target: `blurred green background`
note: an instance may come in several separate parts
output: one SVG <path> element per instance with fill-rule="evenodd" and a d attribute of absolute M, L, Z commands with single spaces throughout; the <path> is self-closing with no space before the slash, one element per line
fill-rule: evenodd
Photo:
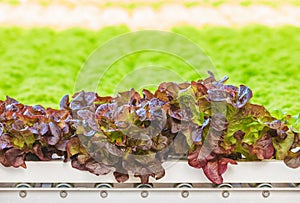
<path fill-rule="evenodd" d="M 254 93 L 252 102 L 265 105 L 269 109 L 280 109 L 292 114 L 300 113 L 300 96 L 299 92 L 300 80 L 300 27 L 285 26 L 273 28 L 263 26 L 253 25 L 240 28 L 210 27 L 197 28 L 184 26 L 172 28 L 172 32 L 178 33 L 190 39 L 203 48 L 203 49 L 216 65 L 219 77 L 227 74 L 230 78 L 228 83 L 236 85 L 244 84 L 250 87 Z M 99 46 L 113 37 L 131 31 L 125 26 L 103 28 L 98 31 L 93 31 L 75 28 L 62 31 L 56 31 L 46 28 L 25 29 L 9 27 L 0 29 L 0 74 L 1 78 L 0 87 L 0 99 L 3 100 L 7 94 L 27 104 L 39 104 L 57 108 L 60 98 L 66 94 L 72 94 L 77 74 L 88 56 Z M 113 94 L 111 87 L 119 80 L 121 72 L 130 72 L 138 66 L 146 65 L 150 62 L 160 64 L 183 71 L 185 66 L 182 62 L 163 55 L 150 54 L 136 54 L 128 57 L 116 64 L 122 71 L 117 71 L 109 77 L 101 90 L 100 95 Z M 190 80 L 200 79 L 190 76 Z M 152 43 L 146 41 L 143 43 Z"/>

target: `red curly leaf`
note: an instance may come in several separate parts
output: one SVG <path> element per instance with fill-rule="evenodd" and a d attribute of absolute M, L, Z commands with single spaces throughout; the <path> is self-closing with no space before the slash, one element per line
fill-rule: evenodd
<path fill-rule="evenodd" d="M 210 161 L 203 167 L 203 171 L 208 179 L 214 183 L 216 184 L 220 184 L 223 183 L 223 179 L 221 175 L 219 173 L 219 166 L 217 161 Z"/>
<path fill-rule="evenodd" d="M 7 150 L 4 155 L 5 159 L 6 159 L 8 164 L 14 167 L 18 167 L 23 166 L 21 167 L 26 168 L 25 159 L 25 154 L 22 150 L 14 148 L 10 148 L 12 149 Z"/>

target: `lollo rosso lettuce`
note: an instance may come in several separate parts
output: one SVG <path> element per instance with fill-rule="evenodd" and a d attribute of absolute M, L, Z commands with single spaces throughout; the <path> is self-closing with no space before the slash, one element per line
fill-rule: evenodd
<path fill-rule="evenodd" d="M 202 169 L 207 178 L 216 184 L 221 184 L 223 180 L 222 175 L 226 170 L 228 164 L 235 164 L 242 160 L 248 161 L 272 159 L 283 160 L 290 168 L 298 168 L 300 164 L 300 143 L 299 116 L 281 115 L 276 118 L 269 113 L 263 106 L 249 103 L 253 92 L 243 84 L 238 87 L 226 84 L 227 76 L 218 81 L 211 72 L 209 77 L 203 80 L 180 84 L 169 82 L 161 83 L 154 93 L 144 89 L 141 94 L 132 89 L 126 92 L 122 92 L 114 97 L 100 97 L 97 93 L 81 91 L 73 95 L 72 99 L 67 95 L 62 98 L 59 110 L 38 106 L 30 106 L 24 105 L 11 98 L 7 97 L 5 101 L 0 101 L 0 163 L 5 166 L 22 167 L 26 168 L 26 161 L 31 160 L 49 161 L 58 157 L 66 161 L 70 160 L 72 167 L 90 172 L 96 175 L 104 175 L 112 172 L 117 182 L 124 182 L 128 179 L 130 174 L 140 178 L 142 183 L 147 183 L 150 177 L 157 179 L 162 178 L 166 172 L 161 164 L 171 158 L 185 159 L 191 167 Z"/>

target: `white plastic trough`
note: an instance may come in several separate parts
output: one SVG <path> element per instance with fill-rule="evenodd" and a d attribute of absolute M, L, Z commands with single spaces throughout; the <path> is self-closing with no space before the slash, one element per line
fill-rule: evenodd
<path fill-rule="evenodd" d="M 65 163 L 61 161 L 51 161 L 47 162 L 39 161 L 37 162 L 27 162 L 27 169 L 0 166 L 0 183 L 18 183 L 22 182 L 35 183 L 56 183 L 60 182 L 81 183 L 97 183 L 101 182 L 108 183 L 116 183 L 112 173 L 104 176 L 97 176 L 86 171 L 82 171 L 72 168 L 70 162 Z M 233 183 L 259 183 L 263 182 L 276 183 L 300 183 L 300 169 L 293 169 L 288 167 L 281 161 L 263 161 L 259 162 L 240 162 L 236 165 L 228 164 L 228 168 L 223 176 L 224 182 Z M 161 179 L 157 180 L 150 178 L 150 182 L 157 183 L 211 183 L 205 176 L 201 169 L 196 169 L 189 166 L 186 161 L 173 161 L 164 163 L 163 165 L 166 170 L 165 176 Z M 138 178 L 131 177 L 126 183 L 137 183 L 141 180 Z"/>
<path fill-rule="evenodd" d="M 285 202 L 294 203 L 298 203 L 300 199 L 300 187 L 292 187 L 287 184 L 280 186 L 281 183 L 300 183 L 300 169 L 293 169 L 289 168 L 281 161 L 245 162 L 239 162 L 238 165 L 228 165 L 228 169 L 223 176 L 224 182 L 239 185 L 232 188 L 222 188 L 212 187 L 209 180 L 205 176 L 201 170 L 192 168 L 185 162 L 180 161 L 176 162 L 165 162 L 166 176 L 159 180 L 149 179 L 154 185 L 164 183 L 167 185 L 172 185 L 176 183 L 191 183 L 195 186 L 191 188 L 159 187 L 149 188 L 120 187 L 106 188 L 84 187 L 82 186 L 70 188 L 40 187 L 28 188 L 0 187 L 0 203 L 81 203 L 85 202 L 88 203 L 105 202 L 110 203 L 161 202 L 170 202 L 174 203 L 187 202 L 199 203 L 200 202 L 224 202 L 237 203 L 241 202 L 245 203 L 268 202 L 272 203 L 276 202 L 281 203 Z M 0 184 L 27 183 L 73 183 L 77 184 L 90 183 L 116 183 L 112 174 L 104 176 L 96 176 L 86 171 L 81 171 L 72 168 L 70 163 L 64 163 L 60 161 L 51 161 L 49 162 L 27 162 L 27 169 L 17 168 L 10 168 L 0 167 Z M 273 188 L 242 187 L 248 183 L 269 183 L 273 184 Z M 139 179 L 131 177 L 126 183 L 139 183 Z M 196 184 L 204 184 L 198 188 Z"/>

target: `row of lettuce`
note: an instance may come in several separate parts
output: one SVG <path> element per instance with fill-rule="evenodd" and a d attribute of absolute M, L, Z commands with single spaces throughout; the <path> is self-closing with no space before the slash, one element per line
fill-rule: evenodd
<path fill-rule="evenodd" d="M 201 168 L 209 180 L 217 184 L 223 183 L 222 174 L 226 171 L 228 163 L 235 164 L 240 160 L 250 161 L 272 159 L 283 160 L 290 168 L 298 168 L 300 164 L 300 139 L 298 118 L 282 114 L 275 117 L 268 112 L 263 106 L 249 103 L 253 92 L 243 84 L 238 87 L 225 84 L 228 78 L 216 80 L 212 72 L 207 79 L 178 84 L 171 82 L 167 82 L 160 84 L 155 92 L 144 89 L 141 94 L 133 89 L 120 93 L 114 97 L 101 97 L 97 93 L 81 91 L 73 95 L 71 100 L 68 95 L 63 97 L 60 103 L 60 109 L 45 108 L 39 105 L 33 106 L 25 105 L 9 97 L 4 101 L 0 101 L 0 162 L 5 166 L 22 167 L 26 168 L 26 161 L 48 161 L 59 158 L 65 161 L 71 160 L 72 167 L 90 172 L 97 175 L 104 175 L 112 172 L 118 182 L 124 182 L 128 179 L 130 174 L 140 178 L 142 183 L 149 183 L 149 176 L 160 180 L 165 174 L 165 170 L 162 164 L 168 160 L 176 158 L 186 160 L 191 167 Z"/>

